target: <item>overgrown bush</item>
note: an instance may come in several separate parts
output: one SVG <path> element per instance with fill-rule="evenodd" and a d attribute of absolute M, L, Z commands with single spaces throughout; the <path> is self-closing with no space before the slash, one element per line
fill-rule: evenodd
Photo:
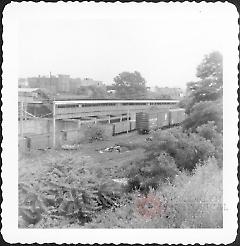
<path fill-rule="evenodd" d="M 185 120 L 183 124 L 184 129 L 190 129 L 193 131 L 195 131 L 197 127 L 207 123 L 209 121 L 214 121 L 218 131 L 221 132 L 223 128 L 223 107 L 222 100 L 219 99 L 218 101 L 202 101 L 197 103 L 193 106 L 189 115 Z"/>
<path fill-rule="evenodd" d="M 125 202 L 125 205 L 115 209 L 114 211 L 110 210 L 100 213 L 93 221 L 86 226 L 90 228 L 222 228 L 223 224 L 223 204 L 222 171 L 213 157 L 201 164 L 198 164 L 191 175 L 185 172 L 178 174 L 172 183 L 166 183 L 155 191 L 151 190 L 147 196 L 140 196 L 137 192 L 132 194 L 132 199 Z M 144 209 L 139 209 L 139 202 L 144 204 Z"/>
<path fill-rule="evenodd" d="M 215 157 L 217 158 L 219 167 L 222 167 L 223 157 L 223 135 L 217 131 L 217 127 L 214 123 L 213 121 L 210 121 L 206 124 L 204 124 L 198 127 L 197 126 L 196 132 L 201 136 L 208 140 L 210 140 L 215 147 Z"/>
<path fill-rule="evenodd" d="M 90 221 L 95 214 L 96 211 L 118 205 L 118 199 L 120 198 L 121 190 L 112 180 L 100 179 L 96 179 L 96 174 L 92 174 L 89 170 L 85 168 L 79 163 L 75 163 L 70 159 L 66 159 L 61 162 L 53 163 L 44 173 L 44 175 L 35 180 L 31 184 L 19 183 L 19 214 L 23 222 L 22 225 L 24 227 L 29 225 L 38 223 L 43 218 L 48 219 L 48 223 L 52 222 L 49 218 L 55 219 L 66 218 L 80 224 Z"/>
<path fill-rule="evenodd" d="M 195 133 L 189 133 L 183 132 L 181 127 L 177 128 L 174 128 L 163 131 L 161 130 L 156 131 L 153 135 L 153 139 L 146 148 L 147 160 L 155 160 L 163 151 L 170 155 L 174 160 L 177 166 L 180 170 L 185 169 L 190 170 L 194 169 L 196 165 L 199 161 L 203 161 L 207 159 L 215 154 L 215 148 L 211 141 L 204 138 Z"/>
<path fill-rule="evenodd" d="M 166 208 L 164 215 L 165 222 L 169 227 L 192 228 L 220 228 L 223 226 L 222 199 L 222 195 L 223 191 L 222 186 L 222 172 L 219 168 L 217 162 L 214 158 L 211 158 L 201 165 L 198 165 L 194 171 L 192 177 L 183 173 L 176 177 L 174 183 L 164 187 L 158 194 L 160 200 L 166 201 Z"/>
<path fill-rule="evenodd" d="M 95 125 L 88 125 L 84 131 L 85 139 L 90 142 L 102 140 L 106 139 L 106 137 L 105 128 L 102 126 L 98 124 L 93 124 Z"/>
<path fill-rule="evenodd" d="M 173 159 L 167 153 L 163 152 L 160 152 L 156 158 L 146 159 L 139 161 L 135 162 L 134 165 L 130 170 L 128 174 L 129 181 L 128 182 L 127 191 L 138 190 L 139 190 L 146 193 L 152 188 L 156 189 L 159 185 L 167 180 L 171 179 L 171 181 L 178 172 L 178 170 Z"/>

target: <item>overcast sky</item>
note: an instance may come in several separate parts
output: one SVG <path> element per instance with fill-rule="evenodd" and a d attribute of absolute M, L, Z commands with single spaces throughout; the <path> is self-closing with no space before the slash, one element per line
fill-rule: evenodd
<path fill-rule="evenodd" d="M 148 86 L 175 86 L 184 88 L 186 83 L 195 79 L 196 68 L 206 54 L 214 50 L 222 51 L 226 34 L 227 26 L 226 18 L 222 8 L 210 5 L 206 8 L 196 4 L 191 6 L 158 4 L 145 6 L 123 4 L 121 8 L 113 5 L 106 7 L 98 5 L 83 5 L 78 3 L 73 8 L 66 5 L 59 7 L 47 5 L 35 7 L 26 7 L 19 10 L 18 41 L 19 77 L 25 77 L 54 74 L 68 74 L 72 77 L 88 77 L 111 84 L 115 76 L 124 71 L 139 71 L 146 80 Z"/>

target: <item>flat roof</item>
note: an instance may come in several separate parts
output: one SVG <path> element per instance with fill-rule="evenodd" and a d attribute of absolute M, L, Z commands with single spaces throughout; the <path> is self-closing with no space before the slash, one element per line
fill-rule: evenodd
<path fill-rule="evenodd" d="M 97 103 L 95 104 L 102 103 L 142 103 L 140 102 L 147 103 L 145 102 L 154 103 L 158 102 L 165 103 L 177 103 L 180 101 L 178 100 L 169 100 L 151 99 L 128 99 L 130 100 L 122 99 L 113 99 L 115 100 L 109 99 L 100 99 L 98 100 L 86 99 L 84 100 L 56 100 L 52 101 L 57 105 L 66 104 L 86 104 L 90 103 L 92 104 Z"/>
<path fill-rule="evenodd" d="M 18 92 L 33 92 L 37 90 L 42 90 L 39 88 L 18 88 Z"/>

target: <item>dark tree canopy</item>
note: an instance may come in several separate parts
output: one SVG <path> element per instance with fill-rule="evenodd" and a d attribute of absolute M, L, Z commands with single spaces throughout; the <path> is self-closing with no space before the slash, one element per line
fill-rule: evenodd
<path fill-rule="evenodd" d="M 197 72 L 196 76 L 201 79 L 200 81 L 190 85 L 191 88 L 188 89 L 192 90 L 192 92 L 194 97 L 194 101 L 197 102 L 203 101 L 216 100 L 221 97 L 222 97 L 223 85 L 223 66 L 222 68 L 223 62 L 222 56 L 219 52 L 215 51 L 205 56 L 202 62 L 197 68 Z"/>
<path fill-rule="evenodd" d="M 222 131 L 222 104 L 223 82 L 223 68 L 222 70 L 223 60 L 222 56 L 219 52 L 215 51 L 205 56 L 201 64 L 197 67 L 197 71 L 196 75 L 200 80 L 196 82 L 189 82 L 187 85 L 187 96 L 180 102 L 180 106 L 184 107 L 186 109 L 186 113 L 190 115 L 188 117 L 184 123 L 184 128 L 189 129 L 196 130 L 197 127 L 203 124 L 205 124 L 209 121 L 213 121 L 217 127 L 218 131 Z"/>
<path fill-rule="evenodd" d="M 203 101 L 213 101 L 217 100 L 222 97 L 223 89 L 223 70 L 222 66 L 223 64 L 223 60 L 222 55 L 217 51 L 215 51 L 205 56 L 201 64 L 197 67 L 197 71 L 196 76 L 202 80 L 195 82 L 191 82 L 187 83 L 187 97 L 181 103 L 186 109 L 186 113 L 190 113 L 193 106 L 197 103 Z"/>
<path fill-rule="evenodd" d="M 223 63 L 223 59 L 221 53 L 217 51 L 215 51 L 205 56 L 202 62 L 197 68 L 197 72 L 196 76 L 202 80 L 211 78 L 216 80 L 220 83 L 222 83 L 223 75 L 223 69 L 222 71 Z"/>
<path fill-rule="evenodd" d="M 77 92 L 79 95 L 83 95 L 89 97 L 87 98 L 96 99 L 106 99 L 107 97 L 107 93 L 106 88 L 102 87 L 100 87 L 89 85 L 91 86 L 83 86 L 79 88 Z"/>
<path fill-rule="evenodd" d="M 147 94 L 146 81 L 137 70 L 132 73 L 130 72 L 123 72 L 114 78 L 114 82 L 113 86 L 116 91 L 116 97 L 120 99 L 124 98 L 125 99 L 139 99 L 146 98 Z"/>
<path fill-rule="evenodd" d="M 194 131 L 196 130 L 198 126 L 205 124 L 206 124 L 210 121 L 214 122 L 216 126 L 218 131 L 221 132 L 223 128 L 223 116 L 222 112 L 223 110 L 222 99 L 215 101 L 203 101 L 195 104 L 192 109 L 190 114 L 187 119 L 183 122 L 183 127 L 186 129 L 190 129 Z"/>

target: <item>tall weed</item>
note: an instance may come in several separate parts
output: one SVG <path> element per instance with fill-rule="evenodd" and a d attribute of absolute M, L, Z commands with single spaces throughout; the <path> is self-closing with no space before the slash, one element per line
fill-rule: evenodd
<path fill-rule="evenodd" d="M 211 141 L 195 133 L 189 133 L 183 132 L 181 128 L 174 128 L 164 131 L 160 130 L 156 131 L 153 135 L 153 140 L 146 148 L 146 153 L 150 161 L 158 157 L 161 152 L 164 151 L 171 156 L 174 160 L 177 166 L 181 170 L 185 169 L 188 170 L 193 170 L 198 162 L 206 160 L 215 154 L 215 148 Z"/>
<path fill-rule="evenodd" d="M 222 186 L 222 171 L 213 157 L 202 163 L 197 165 L 196 169 L 191 173 L 182 172 L 178 175 L 176 177 L 173 183 L 165 184 L 156 190 L 152 190 L 145 196 L 141 195 L 137 192 L 132 194 L 132 199 L 113 211 L 106 211 L 105 213 L 101 213 L 86 227 L 95 228 L 222 228 L 223 224 L 223 206 L 222 195 L 223 191 Z M 143 203 L 142 207 L 139 211 L 139 201 Z"/>

